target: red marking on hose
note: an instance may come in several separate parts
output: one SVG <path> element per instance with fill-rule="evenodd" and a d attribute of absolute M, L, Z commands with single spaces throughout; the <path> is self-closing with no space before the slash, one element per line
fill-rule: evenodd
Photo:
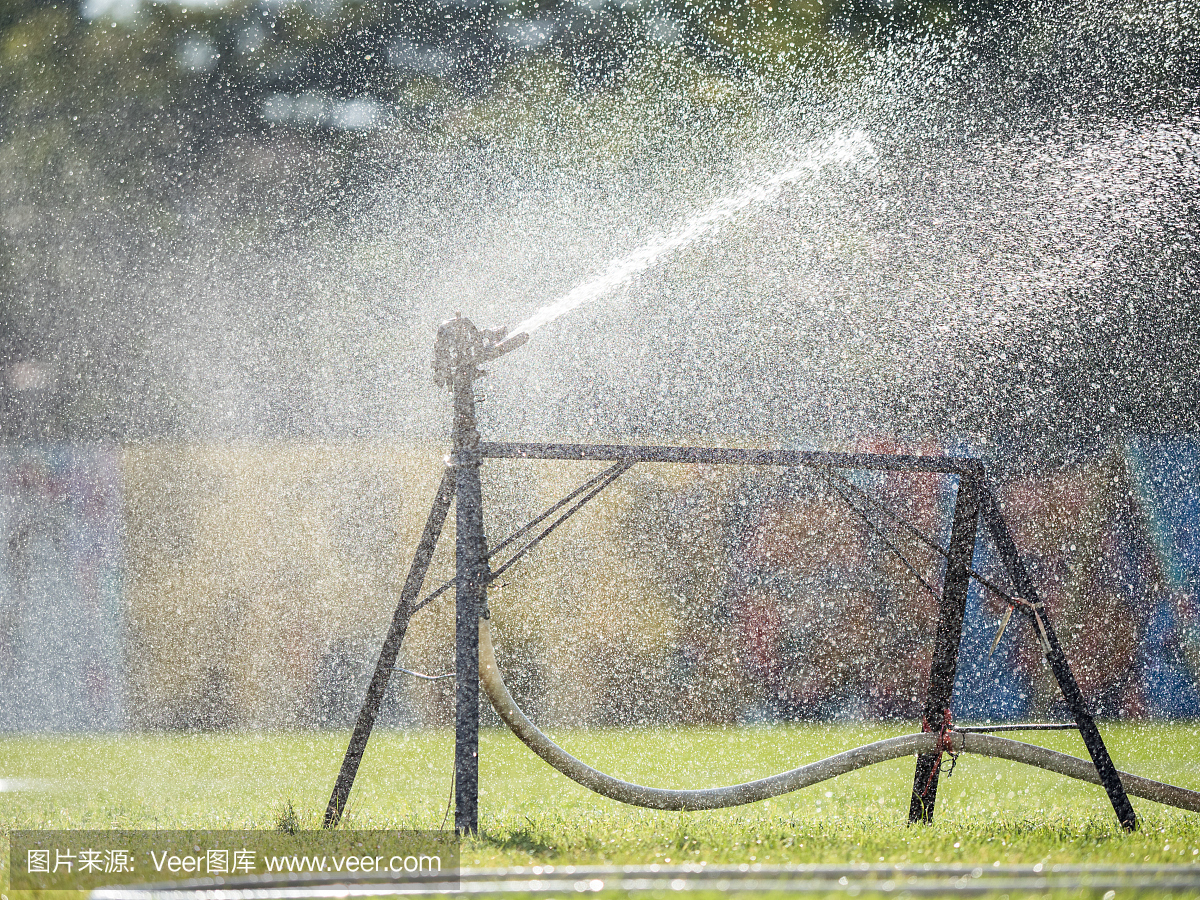
<path fill-rule="evenodd" d="M 934 750 L 938 754 L 937 759 L 930 773 L 927 783 L 920 796 L 924 799 L 931 788 L 940 771 L 943 753 L 949 752 L 953 756 L 952 729 L 951 711 L 947 708 L 944 712 L 944 720 L 938 731 L 938 737 Z M 923 717 L 922 730 L 925 734 L 932 731 L 927 719 Z"/>

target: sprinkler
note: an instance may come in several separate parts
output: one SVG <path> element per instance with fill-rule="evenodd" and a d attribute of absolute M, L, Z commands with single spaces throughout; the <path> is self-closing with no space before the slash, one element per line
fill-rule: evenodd
<path fill-rule="evenodd" d="M 658 809 L 693 810 L 729 807 L 783 794 L 862 767 L 916 753 L 917 758 L 909 809 L 910 823 L 932 822 L 943 756 L 968 752 L 1021 762 L 1103 786 L 1121 826 L 1132 832 L 1138 825 L 1129 794 L 1200 812 L 1200 793 L 1118 772 L 1082 695 L 1035 586 L 1025 568 L 980 460 L 958 457 L 692 447 L 482 442 L 476 424 L 474 381 L 486 373 L 479 366 L 524 344 L 528 334 L 478 328 L 459 315 L 439 327 L 434 349 L 434 379 L 453 394 L 453 449 L 416 551 L 325 815 L 326 828 L 339 823 L 411 615 L 453 587 L 456 596 L 455 827 L 459 834 L 477 834 L 479 695 L 481 684 L 501 718 L 532 751 L 563 774 L 591 790 L 624 803 Z M 617 780 L 575 759 L 542 733 L 519 709 L 504 684 L 492 646 L 485 590 L 494 580 L 634 465 L 648 463 L 760 466 L 816 472 L 896 554 L 866 506 L 852 500 L 851 493 L 862 492 L 840 472 L 862 470 L 929 473 L 957 479 L 948 546 L 921 536 L 946 559 L 922 732 L 877 742 L 758 781 L 712 789 L 672 791 Z M 969 584 L 974 580 L 1029 620 L 1075 722 L 997 726 L 963 726 L 952 723 L 950 713 Z M 489 550 L 483 523 L 480 466 L 483 459 L 594 461 L 609 465 Z M 455 578 L 417 600 L 451 502 L 456 506 Z M 1091 761 L 985 733 L 992 731 L 1063 729 L 1078 729 Z M 985 532 L 997 550 L 1012 588 L 1006 591 L 971 567 L 975 549 Z M 515 543 L 506 560 L 493 568 L 493 559 Z"/>
<path fill-rule="evenodd" d="M 459 372 L 471 380 L 487 374 L 478 368 L 478 364 L 492 360 L 523 345 L 528 339 L 528 333 L 518 333 L 507 338 L 507 329 L 479 329 L 468 319 L 458 316 L 448 320 L 439 327 L 434 347 L 433 369 L 435 385 L 454 389 Z"/>
<path fill-rule="evenodd" d="M 486 588 L 491 578 L 482 513 L 482 499 L 479 473 L 480 457 L 473 382 L 485 373 L 478 366 L 522 345 L 529 337 L 520 333 L 505 341 L 506 329 L 480 330 L 469 320 L 457 315 L 440 326 L 435 343 L 433 366 L 435 384 L 450 389 L 453 395 L 453 453 L 449 464 L 455 480 L 456 534 L 456 610 L 455 793 L 455 828 L 460 833 L 477 833 L 478 827 L 479 632 L 479 621 L 487 617 Z"/>
<path fill-rule="evenodd" d="M 420 539 L 324 815 L 324 827 L 334 827 L 340 822 L 412 614 L 453 586 L 456 598 L 456 684 L 455 825 L 460 834 L 477 832 L 478 752 L 478 623 L 486 611 L 486 586 L 491 577 L 482 518 L 482 501 L 479 477 L 480 439 L 476 424 L 474 381 L 486 373 L 478 366 L 521 346 L 529 339 L 525 332 L 507 336 L 506 329 L 482 330 L 460 315 L 440 325 L 435 342 L 433 366 L 435 384 L 450 389 L 453 395 L 453 449 Z M 452 501 L 456 507 L 456 577 L 423 600 L 417 600 Z"/>

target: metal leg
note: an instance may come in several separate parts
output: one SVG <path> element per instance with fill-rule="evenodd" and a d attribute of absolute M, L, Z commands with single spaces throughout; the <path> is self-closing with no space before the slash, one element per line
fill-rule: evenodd
<path fill-rule="evenodd" d="M 405 633 L 413 606 L 420 591 L 447 514 L 455 483 L 453 473 L 448 471 L 443 477 L 415 554 L 369 687 L 325 813 L 323 827 L 330 828 L 338 824 L 352 787 Z"/>
<path fill-rule="evenodd" d="M 455 828 L 461 835 L 478 833 L 479 620 L 486 607 L 486 589 L 489 573 L 485 535 L 483 526 L 480 475 L 479 435 L 476 426 L 473 388 L 474 372 L 468 367 L 460 367 L 455 380 L 455 418 L 454 439 L 457 488 L 456 511 L 456 664 L 455 755 Z"/>
<path fill-rule="evenodd" d="M 929 731 L 941 731 L 948 722 L 975 544 L 979 509 L 979 486 L 982 479 L 982 468 L 975 465 L 969 473 L 960 474 L 939 611 L 939 620 L 923 727 Z M 941 750 L 918 755 L 910 804 L 909 823 L 932 823 L 940 770 Z"/>
<path fill-rule="evenodd" d="M 1017 607 L 1032 620 L 1044 638 L 1045 654 L 1066 701 L 1071 710 L 1095 767 L 1121 825 L 1127 831 L 1137 830 L 1137 818 L 1098 729 L 1079 688 L 1044 607 L 1026 570 L 994 496 L 985 485 L 982 492 L 982 511 L 993 540 L 1003 559 L 1019 596 L 1032 605 Z"/>

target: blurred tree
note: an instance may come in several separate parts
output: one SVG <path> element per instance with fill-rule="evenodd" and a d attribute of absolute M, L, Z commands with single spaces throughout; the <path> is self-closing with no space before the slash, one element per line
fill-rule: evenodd
<path fill-rule="evenodd" d="M 172 167 L 183 142 L 178 120 L 167 114 L 173 94 L 168 65 L 172 43 L 161 27 L 147 26 L 131 48 L 126 30 L 114 23 L 86 22 L 72 5 L 20 0 L 6 5 L 0 24 L 0 201 L 5 213 L 0 223 L 0 265 L 4 274 L 4 406 L 9 409 L 22 393 L 10 367 L 33 361 L 45 371 L 41 414 L 23 418 L 25 438 L 44 439 L 63 436 L 64 410 L 81 394 L 78 385 L 96 379 L 112 358 L 73 346 L 79 323 L 103 318 L 90 298 L 105 274 L 101 259 L 113 250 L 112 238 L 161 193 L 164 167 Z M 94 330 L 99 344 L 106 340 L 103 327 Z"/>

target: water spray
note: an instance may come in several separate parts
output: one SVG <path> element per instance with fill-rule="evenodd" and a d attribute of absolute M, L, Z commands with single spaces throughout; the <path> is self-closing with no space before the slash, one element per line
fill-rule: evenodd
<path fill-rule="evenodd" d="M 786 186 L 818 176 L 827 166 L 852 169 L 871 164 L 875 151 L 867 134 L 860 130 L 836 132 L 827 139 L 796 152 L 783 168 L 729 196 L 718 199 L 673 229 L 662 234 L 614 261 L 596 276 L 574 288 L 560 298 L 545 305 L 513 328 L 513 334 L 527 335 L 567 313 L 614 290 L 659 262 L 663 258 L 717 232 L 723 226 L 752 206 L 760 206 L 777 198 Z"/>

